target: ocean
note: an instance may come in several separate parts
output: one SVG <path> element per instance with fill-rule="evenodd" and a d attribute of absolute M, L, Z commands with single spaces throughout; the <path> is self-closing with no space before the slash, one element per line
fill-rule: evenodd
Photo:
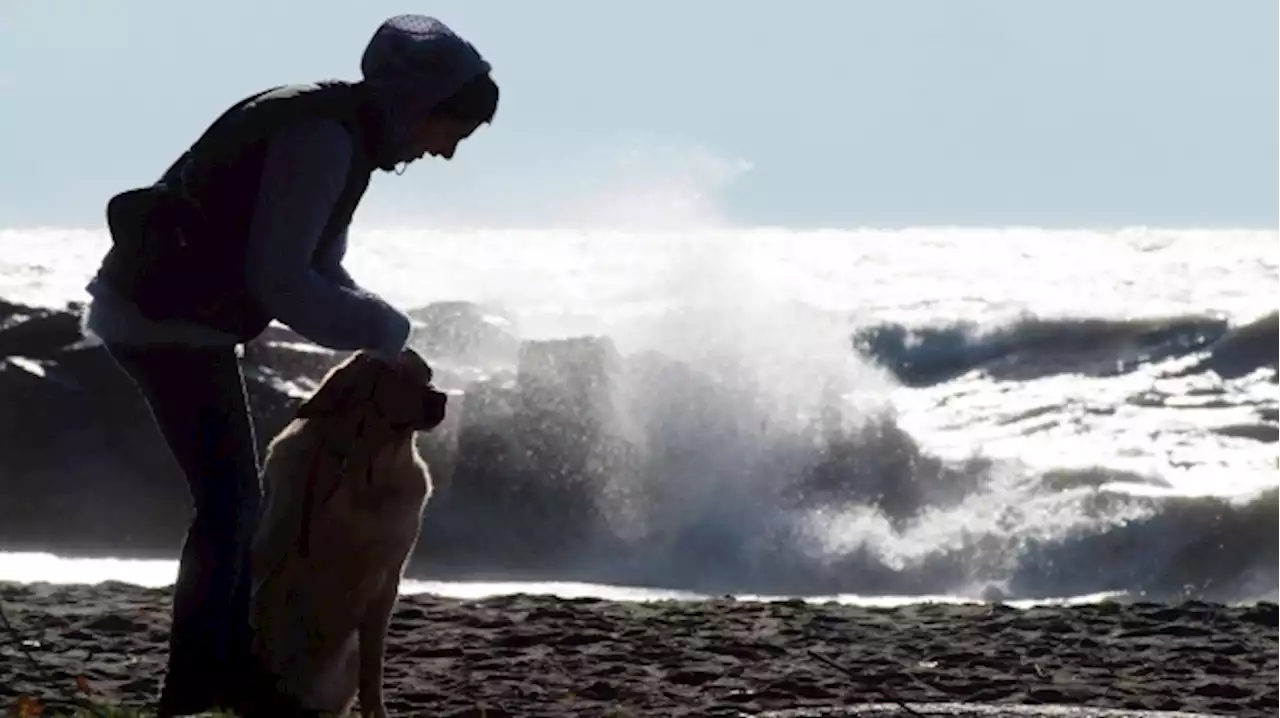
<path fill-rule="evenodd" d="M 1182 586 L 1218 600 L 1277 599 L 1277 348 L 1253 345 L 1214 365 L 1213 343 L 1268 315 L 1274 338 L 1279 252 L 1276 230 L 934 228 L 797 231 L 708 227 L 683 230 L 353 230 L 347 266 L 356 279 L 405 309 L 442 301 L 474 301 L 504 315 L 521 339 L 604 335 L 627 357 L 652 353 L 683 362 L 695 379 L 627 386 L 629 410 L 658 499 L 643 516 L 617 509 L 661 541 L 610 582 L 492 577 L 483 581 L 454 581 L 411 575 L 404 589 L 467 597 L 518 592 L 627 598 L 698 598 L 734 586 L 738 595 L 789 597 L 783 578 L 798 562 L 833 568 L 832 591 L 807 592 L 808 599 L 873 603 L 1014 597 L 1037 601 L 1176 595 Z M 0 299 L 51 306 L 87 299 L 82 288 L 108 243 L 104 232 L 43 228 L 0 231 Z M 855 482 L 874 495 L 877 484 L 944 477 L 968 488 L 945 496 L 923 496 L 904 519 L 844 498 L 785 507 L 764 499 L 831 446 L 815 444 L 813 434 L 834 422 L 846 438 L 839 481 Z M 164 586 L 175 576 L 175 562 L 0 553 L 0 581 L 114 581 Z"/>

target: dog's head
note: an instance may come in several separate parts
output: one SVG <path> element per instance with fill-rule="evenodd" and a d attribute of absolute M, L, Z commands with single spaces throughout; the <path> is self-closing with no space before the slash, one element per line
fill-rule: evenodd
<path fill-rule="evenodd" d="M 297 412 L 297 418 L 310 418 L 330 415 L 368 412 L 396 430 L 429 431 L 439 425 L 445 418 L 447 395 L 439 391 L 431 384 L 433 373 L 427 362 L 412 349 L 405 349 L 396 363 L 388 363 L 362 352 L 357 352 L 329 371 L 314 394 L 301 404 Z"/>

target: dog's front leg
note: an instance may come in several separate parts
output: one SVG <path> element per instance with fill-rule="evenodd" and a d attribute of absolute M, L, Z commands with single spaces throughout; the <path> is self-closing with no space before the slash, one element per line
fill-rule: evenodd
<path fill-rule="evenodd" d="M 361 622 L 359 633 L 359 700 L 362 718 L 387 718 L 383 687 L 385 653 L 387 633 L 398 592 L 398 581 L 389 576 L 381 590 L 370 603 Z"/>

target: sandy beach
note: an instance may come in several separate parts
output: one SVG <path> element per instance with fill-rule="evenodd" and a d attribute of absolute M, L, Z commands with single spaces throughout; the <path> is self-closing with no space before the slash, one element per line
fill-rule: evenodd
<path fill-rule="evenodd" d="M 980 702 L 998 704 L 1064 704 L 1133 709 L 1179 710 L 1241 716 L 1274 715 L 1277 704 L 1277 608 L 1272 602 L 1235 607 L 1208 604 L 1101 604 L 1023 609 L 994 605 L 919 604 L 880 608 L 790 602 L 701 601 L 627 602 L 520 595 L 465 601 L 424 594 L 401 597 L 393 622 L 387 672 L 389 707 L 396 716 L 735 716 L 773 710 L 873 702 Z M 165 653 L 169 591 L 120 584 L 70 585 L 0 583 L 0 598 L 24 645 L 6 639 L 0 652 L 0 696 L 6 704 L 27 693 L 53 702 L 70 697 L 81 675 L 104 700 L 145 708 L 156 692 Z"/>

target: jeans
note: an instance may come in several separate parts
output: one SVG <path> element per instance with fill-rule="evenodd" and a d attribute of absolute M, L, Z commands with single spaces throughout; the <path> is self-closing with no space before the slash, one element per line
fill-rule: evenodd
<path fill-rule="evenodd" d="M 161 700 L 178 704 L 215 702 L 250 657 L 251 639 L 249 617 L 251 579 L 250 548 L 261 504 L 258 451 L 240 361 L 233 347 L 193 347 L 173 345 L 114 345 L 105 348 L 138 386 L 163 437 L 184 473 L 195 509 L 183 544 L 174 594 L 168 670 Z"/>

